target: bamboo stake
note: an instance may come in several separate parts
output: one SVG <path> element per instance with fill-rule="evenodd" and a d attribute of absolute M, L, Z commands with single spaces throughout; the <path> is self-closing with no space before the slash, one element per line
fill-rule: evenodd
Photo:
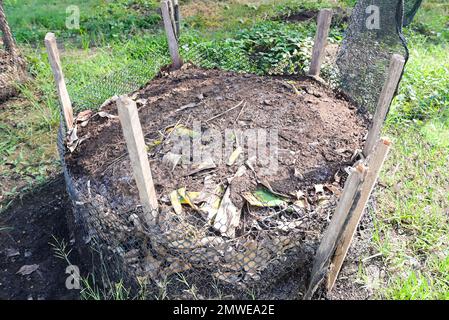
<path fill-rule="evenodd" d="M 387 115 L 395 93 L 402 75 L 402 72 L 405 64 L 405 60 L 403 56 L 396 54 L 394 54 L 391 59 L 387 77 L 380 96 L 378 102 L 371 128 L 370 128 L 363 152 L 366 158 L 371 153 L 380 136 L 382 127 Z"/>
<path fill-rule="evenodd" d="M 324 9 L 319 12 L 317 24 L 317 31 L 314 45 L 312 53 L 312 58 L 310 67 L 309 71 L 309 75 L 313 77 L 319 77 L 321 68 L 322 61 L 324 54 L 330 27 L 332 19 L 332 10 L 328 9 Z"/>
<path fill-rule="evenodd" d="M 127 97 L 122 96 L 117 100 L 118 112 L 123 132 L 127 145 L 128 152 L 131 160 L 134 176 L 139 192 L 140 198 L 144 213 L 144 219 L 148 225 L 155 225 L 158 214 L 158 203 L 146 150 L 144 138 L 138 114 L 136 102 Z"/>
<path fill-rule="evenodd" d="M 182 65 L 181 59 L 179 53 L 179 49 L 178 44 L 172 22 L 170 11 L 169 9 L 170 5 L 168 0 L 166 0 L 161 2 L 161 7 L 165 30 L 167 36 L 169 49 L 172 60 L 174 70 L 175 69 L 179 69 Z"/>
<path fill-rule="evenodd" d="M 314 262 L 311 275 L 311 279 L 308 290 L 303 299 L 310 299 L 325 276 L 327 271 L 327 266 L 335 248 L 339 236 L 347 219 L 350 210 L 356 197 L 359 187 L 363 180 L 367 169 L 362 165 L 358 165 L 355 169 L 353 169 L 347 180 L 343 191 L 331 221 L 322 239 L 319 247 L 315 256 Z"/>
<path fill-rule="evenodd" d="M 58 95 L 59 100 L 62 108 L 63 114 L 68 131 L 73 128 L 73 113 L 72 104 L 70 100 L 69 94 L 67 90 L 63 73 L 60 59 L 59 52 L 57 48 L 56 39 L 54 33 L 47 33 L 45 40 L 45 44 L 47 51 L 49 60 L 53 73 L 57 89 Z"/>
<path fill-rule="evenodd" d="M 351 211 L 348 221 L 337 245 L 328 276 L 327 288 L 330 292 L 334 286 L 339 273 L 355 234 L 371 194 L 378 179 L 379 174 L 387 156 L 391 146 L 391 142 L 387 139 L 380 139 L 377 144 L 376 147 L 368 160 L 368 171 L 366 177 L 363 182 L 361 187 L 360 196 L 357 200 L 357 204 Z"/>

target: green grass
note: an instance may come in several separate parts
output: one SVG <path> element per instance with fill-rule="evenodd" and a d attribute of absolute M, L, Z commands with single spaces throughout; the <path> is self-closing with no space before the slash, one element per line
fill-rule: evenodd
<path fill-rule="evenodd" d="M 399 94 L 395 100 L 384 133 L 394 139 L 394 147 L 381 178 L 383 188 L 377 188 L 377 210 L 374 216 L 373 246 L 383 257 L 387 275 L 386 281 L 376 293 L 376 297 L 392 299 L 449 299 L 449 225 L 447 220 L 449 216 L 449 90 L 449 35 L 447 26 L 449 22 L 449 5 L 444 0 L 427 0 L 412 26 L 406 32 L 411 54 Z M 73 31 L 65 28 L 65 9 L 72 1 L 24 0 L 6 0 L 6 10 L 14 33 L 27 59 L 33 80 L 21 87 L 21 96 L 0 108 L 0 129 L 0 209 L 8 203 L 5 199 L 21 192 L 22 188 L 31 187 L 59 170 L 56 152 L 56 134 L 59 123 L 59 109 L 51 72 L 42 43 L 45 32 L 54 31 L 65 44 L 62 60 L 69 90 L 77 110 L 96 107 L 113 93 L 130 91 L 128 87 L 113 86 L 103 77 L 113 74 L 142 84 L 156 73 L 159 66 L 168 62 L 167 44 L 163 33 L 156 30 L 161 18 L 154 12 L 158 1 L 128 0 L 111 1 L 99 0 L 86 0 L 75 3 L 81 8 L 81 29 Z M 194 58 L 197 53 L 194 49 L 201 45 L 202 62 L 226 69 L 256 72 L 264 74 L 295 67 L 302 70 L 307 66 L 311 42 L 315 29 L 314 24 L 289 25 L 271 21 L 273 17 L 292 12 L 299 8 L 315 9 L 331 5 L 326 1 L 270 1 L 259 4 L 257 0 L 242 4 L 236 1 L 205 2 L 206 15 L 192 14 L 185 18 L 181 40 L 183 56 Z M 331 31 L 331 41 L 339 41 L 341 29 Z M 89 83 L 108 84 L 104 86 L 89 87 Z M 185 8 L 190 8 L 192 1 L 184 1 Z M 125 292 L 118 284 L 117 292 Z M 340 1 L 345 6 L 352 1 Z"/>
<path fill-rule="evenodd" d="M 395 100 L 387 122 L 385 133 L 394 138 L 395 144 L 380 181 L 387 186 L 377 191 L 378 209 L 375 215 L 376 232 L 373 243 L 384 258 L 388 282 L 385 288 L 377 292 L 378 297 L 389 299 L 449 299 L 449 172 L 447 168 L 449 164 L 449 62 L 447 56 L 449 41 L 443 28 L 449 21 L 447 14 L 449 6 L 441 1 L 425 1 L 424 9 L 420 12 L 407 34 L 411 53 L 399 94 Z M 422 27 L 431 33 L 423 32 Z"/>
<path fill-rule="evenodd" d="M 304 0 L 300 1 L 296 0 L 268 0 L 254 1 L 234 0 L 226 1 L 198 0 L 196 1 L 186 1 L 186 5 L 187 17 L 185 17 L 185 24 L 202 32 L 207 37 L 211 34 L 218 34 L 223 37 L 234 33 L 236 29 L 247 28 L 257 23 L 270 20 L 301 10 L 318 10 L 322 8 L 347 7 L 351 0 L 339 1 L 339 3 L 327 0 Z M 196 14 L 191 14 L 192 9 L 196 9 Z"/>
<path fill-rule="evenodd" d="M 423 1 L 423 4 L 411 28 L 411 31 L 420 33 L 426 37 L 428 41 L 437 44 L 443 41 L 447 42 L 449 39 L 449 31 L 448 27 L 449 19 L 449 3 L 445 0 L 431 0 L 429 1 Z"/>
<path fill-rule="evenodd" d="M 117 1 L 95 0 L 81 0 L 74 2 L 70 0 L 5 0 L 5 9 L 10 23 L 13 27 L 16 39 L 20 42 L 36 43 L 41 42 L 47 32 L 54 32 L 58 37 L 67 38 L 73 38 L 87 42 L 97 44 L 114 39 L 125 39 L 131 34 L 141 33 L 151 29 L 161 21 L 160 16 L 154 11 L 159 2 L 155 0 L 125 0 Z M 80 30 L 71 30 L 66 27 L 67 8 L 72 5 L 79 6 L 80 18 Z"/>
<path fill-rule="evenodd" d="M 449 173 L 447 169 L 449 158 L 447 146 L 442 146 L 434 144 L 423 136 L 420 127 L 413 124 L 402 128 L 389 128 L 390 136 L 395 136 L 395 145 L 387 163 L 386 168 L 381 180 L 386 187 L 377 191 L 379 209 L 376 213 L 376 232 L 375 245 L 384 258 L 390 278 L 385 292 L 379 292 L 380 296 L 387 298 L 411 298 L 415 299 L 430 298 L 436 299 L 443 298 L 448 298 L 449 286 L 448 278 L 449 274 L 448 263 L 449 223 L 449 193 Z"/>
<path fill-rule="evenodd" d="M 423 35 L 410 34 L 410 60 L 407 65 L 405 74 L 401 84 L 402 90 L 396 99 L 396 103 L 393 106 L 393 112 L 388 121 L 402 122 L 407 120 L 412 121 L 424 121 L 437 118 L 447 119 L 448 115 L 449 101 L 449 77 L 445 76 L 449 73 L 449 60 L 447 57 L 447 53 L 449 41 L 431 45 Z"/>

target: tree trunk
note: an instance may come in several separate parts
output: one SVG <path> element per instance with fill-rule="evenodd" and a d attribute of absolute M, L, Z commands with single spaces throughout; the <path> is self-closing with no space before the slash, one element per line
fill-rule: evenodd
<path fill-rule="evenodd" d="M 3 4 L 3 0 L 0 0 L 0 30 L 2 34 L 3 43 L 4 45 L 5 51 L 9 53 L 12 62 L 16 69 L 19 80 L 25 80 L 27 77 L 26 66 L 26 62 L 22 57 L 15 41 L 8 23 L 6 17 Z"/>
<path fill-rule="evenodd" d="M 18 52 L 17 47 L 15 42 L 10 28 L 6 19 L 6 16 L 4 10 L 3 4 L 3 0 L 0 0 L 0 30 L 2 33 L 3 43 L 6 51 L 10 53 L 15 61 L 18 57 Z"/>

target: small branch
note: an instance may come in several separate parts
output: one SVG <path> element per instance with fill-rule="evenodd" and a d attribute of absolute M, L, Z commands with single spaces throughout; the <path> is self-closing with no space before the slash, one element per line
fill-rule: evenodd
<path fill-rule="evenodd" d="M 243 99 L 240 103 L 233 107 L 213 117 L 205 121 L 207 123 L 220 117 L 233 110 L 237 108 L 243 104 L 244 100 Z"/>
<path fill-rule="evenodd" d="M 236 123 L 238 122 L 240 118 L 243 113 L 244 110 L 246 106 L 246 102 L 245 105 L 244 103 L 238 115 L 235 120 L 235 124 Z"/>

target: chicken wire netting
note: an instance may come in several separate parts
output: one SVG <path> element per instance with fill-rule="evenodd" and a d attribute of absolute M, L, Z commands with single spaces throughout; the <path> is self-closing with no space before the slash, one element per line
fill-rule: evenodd
<path fill-rule="evenodd" d="M 160 212 L 161 219 L 154 225 L 146 224 L 142 207 L 130 204 L 127 210 L 117 210 L 118 206 L 110 202 L 107 188 L 94 183 L 90 177 L 76 174 L 65 160 L 70 146 L 83 142 L 76 140 L 76 130 L 67 134 L 62 121 L 58 137 L 58 148 L 62 162 L 67 189 L 73 204 L 73 214 L 69 218 L 83 257 L 92 262 L 95 278 L 107 287 L 122 282 L 134 292 L 145 291 L 145 298 L 205 299 L 298 298 L 305 292 L 315 250 L 338 198 L 335 194 L 329 197 L 328 207 L 276 204 L 278 197 L 253 199 L 261 204 L 259 231 L 237 236 L 219 221 L 206 221 L 192 213 L 182 218 L 170 209 Z M 409 24 L 421 1 L 402 1 L 360 0 L 355 7 L 337 59 L 335 83 L 356 103 L 360 110 L 374 112 L 377 100 L 385 80 L 390 58 L 393 53 L 407 54 L 407 47 L 401 32 L 404 21 L 404 7 Z M 103 107 L 115 102 L 115 96 L 136 92 L 157 75 L 163 75 L 170 60 L 165 45 L 149 54 L 140 64 L 135 62 L 77 89 L 68 78 L 68 86 L 76 113 L 87 109 L 101 112 Z M 260 72 L 261 62 L 257 55 L 240 50 L 234 50 L 227 40 L 196 44 L 183 44 L 181 38 L 180 49 L 183 60 L 205 68 L 212 68 L 251 73 Z M 302 72 L 290 60 L 286 60 L 268 73 L 280 75 L 294 75 Z M 203 204 L 220 207 L 226 196 L 226 186 L 220 186 L 208 194 L 219 194 L 221 198 L 209 197 Z M 184 205 L 194 207 L 199 203 L 191 198 L 202 196 L 189 194 L 184 190 L 176 190 L 174 197 Z M 321 225 L 313 235 L 298 227 L 307 219 L 316 219 Z M 374 21 L 378 7 L 380 21 Z M 103 117 L 111 116 L 103 111 Z"/>
<path fill-rule="evenodd" d="M 158 222 L 155 226 L 146 224 L 142 210 L 134 201 L 130 201 L 128 210 L 123 210 L 124 205 L 111 203 L 108 189 L 91 176 L 81 176 L 66 162 L 68 142 L 74 133 L 67 138 L 61 128 L 58 145 L 63 165 L 68 192 L 73 202 L 73 218 L 71 222 L 81 251 L 86 261 L 92 259 L 97 278 L 102 277 L 102 283 L 110 284 L 122 281 L 136 293 L 144 287 L 147 298 L 216 299 L 249 299 L 255 297 L 296 298 L 299 291 L 304 291 L 306 282 L 304 271 L 312 261 L 314 248 L 318 245 L 318 234 L 306 237 L 305 230 L 295 230 L 298 225 L 312 217 L 326 224 L 327 207 L 311 208 L 307 213 L 302 207 L 282 205 L 275 209 L 271 204 L 261 211 L 259 230 L 236 235 L 224 222 L 216 218 L 210 219 L 189 208 L 189 203 L 199 211 L 208 212 L 208 207 L 218 209 L 218 202 L 222 205 L 229 188 L 227 184 L 212 186 L 204 203 L 199 198 L 206 195 L 196 195 L 181 189 L 173 191 L 183 206 L 183 215 L 169 210 L 161 209 Z M 99 83 L 87 85 L 91 93 L 83 96 L 84 90 L 76 93 L 74 102 L 75 110 L 97 109 L 101 114 L 103 109 L 91 106 L 112 104 L 115 99 L 104 99 L 112 95 L 129 94 L 140 88 L 168 63 L 165 56 L 152 65 L 148 63 L 127 69 L 106 77 Z M 216 53 L 209 57 L 205 49 L 200 44 L 197 48 L 183 48 L 183 59 L 207 69 L 217 66 Z M 228 70 L 241 70 L 247 65 L 245 60 L 237 57 L 228 63 Z M 127 155 L 112 160 L 110 164 L 121 163 Z M 273 224 L 273 216 L 286 217 Z M 299 281 L 293 283 L 287 280 L 292 276 Z M 177 133 L 169 133 L 167 137 L 175 138 Z M 163 70 L 159 76 L 163 77 L 167 74 Z M 205 189 L 208 183 L 205 177 L 204 181 Z M 89 143 L 76 140 L 75 143 Z M 172 193 L 169 200 L 173 204 Z M 162 203 L 168 199 L 159 199 Z"/>

